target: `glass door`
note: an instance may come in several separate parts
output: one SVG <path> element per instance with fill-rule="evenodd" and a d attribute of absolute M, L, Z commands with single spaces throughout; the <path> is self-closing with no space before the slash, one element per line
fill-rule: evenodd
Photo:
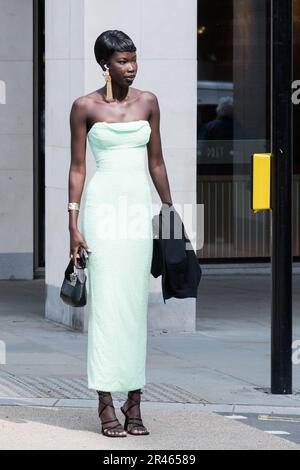
<path fill-rule="evenodd" d="M 270 152 L 270 0 L 198 0 L 198 87 L 197 184 L 198 204 L 204 204 L 204 246 L 198 253 L 199 258 L 206 262 L 251 262 L 269 261 L 271 253 L 270 240 L 271 225 L 269 211 L 253 214 L 250 208 L 251 196 L 251 153 Z"/>

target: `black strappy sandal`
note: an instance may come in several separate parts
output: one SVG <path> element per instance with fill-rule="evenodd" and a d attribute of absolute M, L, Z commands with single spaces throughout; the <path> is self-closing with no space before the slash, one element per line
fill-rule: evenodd
<path fill-rule="evenodd" d="M 101 422 L 102 426 L 101 431 L 101 433 L 107 437 L 127 437 L 127 433 L 123 431 L 114 431 L 115 432 L 111 433 L 108 431 L 113 431 L 117 426 L 122 426 L 118 419 L 116 418 L 114 419 L 108 420 Z M 113 408 L 114 408 L 114 406 L 111 402 L 104 405 L 100 413 L 100 403 L 101 397 L 105 395 L 104 394 L 100 394 L 98 391 L 99 401 L 98 415 L 101 421 L 101 415 L 106 407 L 109 406 Z M 108 423 L 112 423 L 113 422 L 117 422 L 116 426 L 111 426 L 106 428 L 105 429 L 103 425 Z"/>
<path fill-rule="evenodd" d="M 145 427 L 141 418 L 137 417 L 128 417 L 127 414 L 128 410 L 135 406 L 139 406 L 141 400 L 134 400 L 128 396 L 128 400 L 132 401 L 134 403 L 126 409 L 126 412 L 122 405 L 120 409 L 125 416 L 124 430 L 129 434 L 136 436 L 142 435 L 141 436 L 150 434 L 148 430 Z M 132 430 L 137 427 L 143 427 L 146 429 L 140 432 L 132 432 Z M 140 391 L 139 392 L 135 391 L 134 393 L 139 393 L 140 395 L 144 392 Z M 130 424 L 131 426 L 131 430 L 128 430 L 128 425 Z"/>

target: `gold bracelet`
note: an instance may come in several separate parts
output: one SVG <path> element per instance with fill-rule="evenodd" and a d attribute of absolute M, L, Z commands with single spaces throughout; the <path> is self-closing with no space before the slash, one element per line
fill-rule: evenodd
<path fill-rule="evenodd" d="M 68 211 L 71 210 L 78 210 L 79 212 L 80 208 L 80 204 L 76 202 L 70 202 L 72 203 L 68 203 Z"/>

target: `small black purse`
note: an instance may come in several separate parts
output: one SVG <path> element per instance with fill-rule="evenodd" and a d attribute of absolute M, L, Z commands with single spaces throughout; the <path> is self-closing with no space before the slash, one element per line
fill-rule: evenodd
<path fill-rule="evenodd" d="M 87 277 L 85 271 L 85 269 L 87 266 L 88 255 L 86 251 L 83 247 L 80 247 L 78 251 L 77 268 L 75 267 L 73 258 L 71 258 L 66 270 L 65 271 L 65 276 L 61 287 L 60 296 L 64 303 L 73 307 L 82 307 L 86 304 L 87 300 L 87 296 L 86 283 Z"/>

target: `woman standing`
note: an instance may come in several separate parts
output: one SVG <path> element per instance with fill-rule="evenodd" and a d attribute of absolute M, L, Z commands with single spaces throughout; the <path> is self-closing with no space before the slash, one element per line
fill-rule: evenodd
<path fill-rule="evenodd" d="M 136 435 L 150 434 L 142 421 L 140 407 L 141 388 L 146 384 L 145 371 L 147 336 L 147 316 L 149 285 L 153 245 L 151 193 L 147 177 L 147 167 L 162 202 L 172 205 L 168 179 L 161 148 L 160 129 L 160 111 L 156 96 L 151 92 L 130 87 L 137 73 L 136 47 L 126 34 L 118 30 L 107 30 L 97 38 L 94 48 L 96 60 L 104 72 L 106 86 L 76 99 L 73 103 L 70 115 L 71 139 L 71 162 L 69 176 L 69 212 L 70 254 L 75 261 L 80 245 L 89 251 L 88 276 L 88 305 L 89 309 L 88 332 L 88 388 L 97 390 L 99 398 L 99 415 L 104 436 L 125 437 L 128 433 Z M 96 170 L 87 187 L 84 197 L 84 208 L 81 234 L 77 226 L 78 214 L 86 173 L 85 159 L 87 138 L 96 161 Z M 128 397 L 121 410 L 125 416 L 124 429 L 116 417 L 111 393 L 116 391 L 128 391 Z"/>

